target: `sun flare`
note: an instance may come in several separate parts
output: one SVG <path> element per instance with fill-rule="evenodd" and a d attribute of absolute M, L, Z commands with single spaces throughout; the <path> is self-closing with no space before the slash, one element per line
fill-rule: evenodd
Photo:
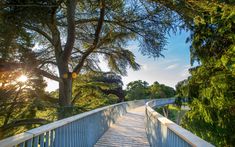
<path fill-rule="evenodd" d="M 28 79 L 29 78 L 25 75 L 21 75 L 17 80 L 19 82 L 26 82 Z"/>

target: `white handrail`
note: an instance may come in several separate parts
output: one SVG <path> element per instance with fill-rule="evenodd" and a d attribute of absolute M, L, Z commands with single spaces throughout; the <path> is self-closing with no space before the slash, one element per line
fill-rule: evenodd
<path fill-rule="evenodd" d="M 0 141 L 0 147 L 11 147 L 15 146 L 26 147 L 38 147 L 38 145 L 45 147 L 67 147 L 65 146 L 73 147 L 84 146 L 89 147 L 93 146 L 96 142 L 103 134 L 117 119 L 119 117 L 125 114 L 128 110 L 145 104 L 146 100 L 139 100 L 135 101 L 124 102 L 100 108 L 87 112 L 80 114 L 51 123 L 25 132 L 5 139 Z"/>
<path fill-rule="evenodd" d="M 151 146 L 168 146 L 166 147 L 175 146 L 183 147 L 185 146 L 206 147 L 214 147 L 213 145 L 193 134 L 187 130 L 176 124 L 170 120 L 160 114 L 153 109 L 155 107 L 160 107 L 165 105 L 170 104 L 175 102 L 175 98 L 171 98 L 167 99 L 157 99 L 150 101 L 146 103 L 146 127 L 147 135 L 149 142 Z"/>

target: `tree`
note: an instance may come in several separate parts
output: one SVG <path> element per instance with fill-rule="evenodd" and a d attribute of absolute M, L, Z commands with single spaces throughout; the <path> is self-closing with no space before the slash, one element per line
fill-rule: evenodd
<path fill-rule="evenodd" d="M 175 87 L 176 87 L 176 96 L 177 98 L 175 102 L 177 105 L 177 106 L 181 107 L 182 106 L 182 102 L 189 102 L 193 100 L 191 99 L 190 98 L 189 93 L 195 92 L 197 90 L 194 90 L 198 88 L 197 87 L 193 87 L 192 84 L 189 90 L 189 84 L 190 76 L 189 78 L 179 82 L 177 84 Z"/>
<path fill-rule="evenodd" d="M 163 84 L 159 84 L 157 81 L 155 82 L 149 87 L 151 95 L 150 96 L 151 99 L 162 98 L 167 98 L 174 97 L 175 95 L 175 90 L 171 87 L 167 86 Z"/>
<path fill-rule="evenodd" d="M 171 87 L 167 86 L 163 84 L 159 84 L 157 81 L 153 83 L 153 84 L 149 86 L 149 84 L 145 81 L 137 80 L 139 81 L 134 81 L 127 84 L 126 95 L 126 99 L 129 100 L 144 99 L 148 99 L 165 98 L 174 97 L 175 95 L 175 90 Z"/>
<path fill-rule="evenodd" d="M 12 0 L 4 0 L 1 4 L 1 22 L 5 29 L 9 30 L 7 25 L 14 29 L 10 31 L 3 31 L 2 42 L 6 54 L 13 53 L 10 48 L 17 52 L 18 45 L 23 45 L 29 48 L 36 55 L 37 61 L 34 66 L 29 66 L 36 72 L 46 77 L 50 78 L 59 82 L 59 103 L 61 107 L 67 107 L 72 105 L 72 75 L 81 73 L 87 70 L 98 70 L 97 62 L 99 61 L 98 56 L 103 56 L 108 63 L 112 71 L 122 74 L 126 74 L 127 65 L 136 70 L 139 69 L 139 65 L 135 62 L 135 57 L 129 50 L 125 49 L 126 44 L 128 40 L 139 40 L 141 53 L 148 56 L 158 57 L 160 56 L 166 42 L 164 36 L 174 24 L 176 15 L 161 5 L 154 3 L 149 3 L 143 0 L 127 1 L 117 0 L 81 1 L 71 0 L 67 1 L 61 0 L 46 1 L 42 0 L 32 1 L 26 0 L 22 1 Z M 52 74 L 51 67 L 57 67 L 59 75 Z M 9 59 L 2 62 L 6 65 Z M 37 43 L 36 49 L 31 48 Z M 27 40 L 30 44 L 23 44 Z M 5 56 L 2 52 L 1 57 Z M 17 59 L 14 61 L 19 63 Z M 18 41 L 20 39 L 23 41 Z"/>
<path fill-rule="evenodd" d="M 187 114 L 184 120 L 184 126 L 195 133 L 199 136 L 213 143 L 218 146 L 233 146 L 235 142 L 234 132 L 235 132 L 233 125 L 235 122 L 235 115 L 234 111 L 235 103 L 234 95 L 235 87 L 235 76 L 234 72 L 235 70 L 234 64 L 235 66 L 235 40 L 234 35 L 235 27 L 235 18 L 234 5 L 219 4 L 215 5 L 211 5 L 209 10 L 203 13 L 203 17 L 195 17 L 195 27 L 192 34 L 192 42 L 191 53 L 192 61 L 199 61 L 201 65 L 190 70 L 192 76 L 188 81 L 189 91 L 188 95 L 192 100 L 190 104 L 191 109 Z"/>
<path fill-rule="evenodd" d="M 107 95 L 108 95 L 112 94 L 117 96 L 118 98 L 119 99 L 115 102 L 120 102 L 124 101 L 124 92 L 122 88 L 123 84 L 121 76 L 120 76 L 116 74 L 111 72 L 105 73 L 104 74 L 103 72 L 93 77 L 93 80 L 99 82 L 99 83 L 103 83 L 107 85 L 107 88 L 104 88 L 100 87 L 102 92 Z"/>
<path fill-rule="evenodd" d="M 191 32 L 194 28 L 194 18 L 198 16 L 203 17 L 203 13 L 206 11 L 211 10 L 219 4 L 224 5 L 222 4 L 232 5 L 230 6 L 234 5 L 234 1 L 232 0 L 215 0 L 211 1 L 199 0 L 192 0 L 188 1 L 184 0 L 151 0 L 151 1 L 163 6 L 178 14 L 180 18 L 179 21 L 180 19 L 178 26 L 183 28 L 185 29 L 189 29 Z"/>
<path fill-rule="evenodd" d="M 137 80 L 139 81 L 134 81 L 127 84 L 126 93 L 126 100 L 133 100 L 144 99 L 148 99 L 149 97 L 149 93 L 150 95 L 148 87 L 149 84 L 145 81 Z"/>
<path fill-rule="evenodd" d="M 121 80 L 121 77 L 117 75 L 114 73 L 109 73 L 111 72 L 105 73 L 101 72 L 99 73 L 95 72 L 90 72 L 88 73 L 79 75 L 79 78 L 74 81 L 73 90 L 73 99 L 72 103 L 78 108 L 82 109 L 82 111 L 85 111 L 94 109 L 98 107 L 99 107 L 116 103 L 122 101 L 124 98 L 124 91 L 122 90 L 122 86 L 123 84 Z M 70 115 L 72 114 L 67 114 Z"/>
<path fill-rule="evenodd" d="M 1 73 L 1 80 L 2 78 L 0 89 L 0 139 L 13 135 L 17 132 L 21 130 L 29 129 L 36 125 L 40 125 L 45 124 L 51 121 L 46 115 L 37 115 L 41 112 L 45 112 L 48 108 L 48 102 L 46 94 L 44 91 L 46 85 L 43 80 L 41 76 L 28 74 L 29 79 L 24 82 L 14 80 L 21 75 L 21 71 L 17 71 L 13 72 Z M 23 73 L 26 74 L 28 73 Z"/>
<path fill-rule="evenodd" d="M 34 73 L 31 72 L 30 66 L 34 66 L 37 60 L 35 54 L 29 49 L 30 43 L 30 37 L 25 34 L 25 40 L 24 41 L 19 38 L 18 40 L 15 40 L 15 44 L 10 44 L 9 48 L 5 48 L 3 45 L 0 51 L 2 56 L 0 60 L 1 63 L 9 63 L 3 65 L 0 72 L 0 126 L 0 138 L 3 138 L 12 135 L 18 131 L 27 129 L 31 128 L 36 125 L 41 125 L 50 122 L 50 118 L 45 118 L 45 115 L 39 115 L 38 111 L 42 112 L 47 110 L 50 105 L 48 107 L 49 100 L 45 92 L 46 83 L 45 82 L 40 74 Z M 27 75 L 29 79 L 25 82 L 17 81 L 17 79 L 22 75 Z M 14 63 L 14 60 L 18 60 L 21 64 L 20 66 L 24 66 L 29 68 L 23 68 L 26 70 L 13 69 L 20 65 Z M 18 46 L 16 54 L 15 46 Z M 4 29 L 0 32 L 0 33 L 4 33 Z M 16 43 L 21 41 L 21 44 Z M 8 51 L 11 49 L 13 51 Z"/>

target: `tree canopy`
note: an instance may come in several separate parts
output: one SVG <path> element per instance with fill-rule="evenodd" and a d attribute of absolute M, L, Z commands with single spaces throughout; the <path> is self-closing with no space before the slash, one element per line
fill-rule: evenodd
<path fill-rule="evenodd" d="M 1 79 L 4 79 L 4 81 L 1 81 L 0 92 L 0 140 L 4 137 L 10 136 L 15 133 L 20 132 L 33 127 L 33 126 L 45 124 L 51 121 L 53 119 L 46 115 L 53 112 L 47 112 L 48 108 L 50 108 L 49 102 L 46 98 L 46 94 L 44 90 L 46 86 L 46 84 L 43 80 L 41 76 L 35 75 L 26 75 L 30 78 L 25 82 L 14 80 L 21 74 L 20 70 L 6 74 L 1 74 Z M 44 114 L 39 114 L 37 111 L 44 112 Z M 45 107 L 46 104 L 49 107 Z"/>
<path fill-rule="evenodd" d="M 195 25 L 191 37 L 192 44 L 191 49 L 191 61 L 199 61 L 199 66 L 190 69 L 191 77 L 186 81 L 180 83 L 177 89 L 178 95 L 188 96 L 190 99 L 190 107 L 191 109 L 187 114 L 184 120 L 184 126 L 197 135 L 219 146 L 233 146 L 235 141 L 234 134 L 235 131 L 233 125 L 235 122 L 235 115 L 234 111 L 235 101 L 234 97 L 235 95 L 234 91 L 235 85 L 235 73 L 234 75 L 235 67 L 235 40 L 234 35 L 235 27 L 235 19 L 234 6 L 223 4 L 211 4 L 207 11 L 206 11 L 200 16 L 195 17 Z"/>
<path fill-rule="evenodd" d="M 126 97 L 125 95 L 126 100 L 130 100 L 147 99 L 165 98 L 175 97 L 175 90 L 171 87 L 167 86 L 163 84 L 159 84 L 157 81 L 150 85 L 145 81 L 137 80 L 139 81 L 134 81 L 127 84 L 126 93 Z"/>
<path fill-rule="evenodd" d="M 32 1 L 26 0 L 22 1 L 14 0 L 4 0 L 1 4 L 1 25 L 4 29 L 1 32 L 2 36 L 1 45 L 1 51 L 2 63 L 6 65 L 11 61 L 18 64 L 21 68 L 30 68 L 32 71 L 59 82 L 59 103 L 61 107 L 72 106 L 72 84 L 73 80 L 72 75 L 90 71 L 99 71 L 99 57 L 103 57 L 108 64 L 111 71 L 124 75 L 126 74 L 126 70 L 129 66 L 135 70 L 139 69 L 139 64 L 135 62 L 135 57 L 131 51 L 126 48 L 128 41 L 135 40 L 139 41 L 140 52 L 144 55 L 151 57 L 158 57 L 162 56 L 161 51 L 165 49 L 166 40 L 165 35 L 170 29 L 174 29 L 178 18 L 176 14 L 172 12 L 166 7 L 154 2 L 149 2 L 145 0 L 120 0 L 80 1 L 72 0 L 68 1 L 60 0 L 47 1 L 43 0 Z M 21 58 L 21 50 L 25 51 L 33 56 L 34 64 L 29 66 L 18 59 Z M 54 66 L 57 70 L 51 70 Z"/>

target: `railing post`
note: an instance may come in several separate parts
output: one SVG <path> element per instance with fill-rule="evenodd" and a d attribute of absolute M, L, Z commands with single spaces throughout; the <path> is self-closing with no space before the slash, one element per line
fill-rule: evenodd
<path fill-rule="evenodd" d="M 89 147 L 93 146 L 96 142 L 103 134 L 107 130 L 111 124 L 116 122 L 117 118 L 125 114 L 126 114 L 127 110 L 140 106 L 145 104 L 146 100 L 139 100 L 137 101 L 124 102 L 100 108 L 87 112 L 70 117 L 36 128 L 25 132 L 15 136 L 10 137 L 6 139 L 0 141 L 0 147 L 24 146 L 31 147 L 38 147 L 40 144 L 40 147 L 79 147 L 77 146 Z"/>
<path fill-rule="evenodd" d="M 152 108 L 159 107 L 169 104 L 174 103 L 175 99 L 169 98 L 171 99 L 159 99 L 153 100 L 147 103 L 146 106 L 146 123 L 146 131 L 147 135 L 150 145 L 154 147 L 158 146 L 165 147 L 188 147 L 192 146 L 203 147 L 212 147 L 214 146 L 205 141 L 179 126 L 161 115 L 161 114 L 158 113 Z"/>

